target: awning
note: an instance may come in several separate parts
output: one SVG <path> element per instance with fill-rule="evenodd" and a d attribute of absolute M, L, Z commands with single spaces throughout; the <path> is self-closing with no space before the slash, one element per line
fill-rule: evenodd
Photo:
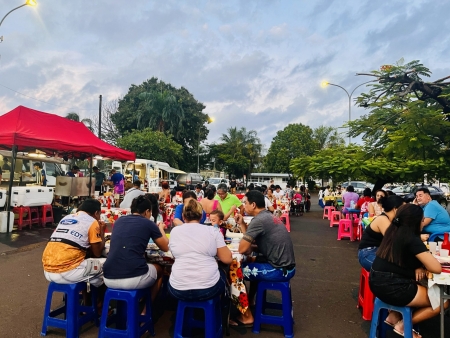
<path fill-rule="evenodd" d="M 161 170 L 168 171 L 166 172 L 172 173 L 181 174 L 185 174 L 187 173 L 183 171 L 178 169 L 167 166 L 157 165 L 157 167 Z"/>

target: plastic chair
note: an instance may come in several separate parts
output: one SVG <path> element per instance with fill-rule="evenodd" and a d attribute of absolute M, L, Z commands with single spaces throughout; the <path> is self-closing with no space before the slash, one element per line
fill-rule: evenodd
<path fill-rule="evenodd" d="M 261 324 L 269 324 L 282 326 L 284 330 L 284 336 L 288 338 L 294 337 L 293 328 L 294 321 L 293 320 L 293 311 L 291 294 L 290 283 L 288 282 L 273 282 L 259 281 L 256 296 L 256 305 L 254 317 L 253 333 L 259 333 Z M 276 290 L 281 292 L 282 299 L 282 303 L 273 303 L 266 301 L 266 290 Z M 264 313 L 266 309 L 273 309 L 282 310 L 282 315 L 280 316 L 269 315 Z"/>
<path fill-rule="evenodd" d="M 428 240 L 429 241 L 435 241 L 435 240 L 437 237 L 442 238 L 444 238 L 444 233 L 433 233 L 435 234 L 430 234 L 430 236 Z"/>
<path fill-rule="evenodd" d="M 325 206 L 324 209 L 323 215 L 323 219 L 328 218 L 326 219 L 330 220 L 331 212 L 336 210 L 334 206 Z"/>
<path fill-rule="evenodd" d="M 53 225 L 54 219 L 53 214 L 53 210 L 52 205 L 48 204 L 47 205 L 43 205 L 40 210 L 40 220 L 42 227 L 45 227 L 47 223 L 52 223 Z"/>
<path fill-rule="evenodd" d="M 121 337 L 140 337 L 148 330 L 153 337 L 155 335 L 151 312 L 151 293 L 149 288 L 134 290 L 121 290 L 108 288 L 106 292 L 102 310 L 102 314 L 98 337 L 101 338 L 106 337 L 110 338 Z M 117 300 L 117 310 L 115 314 L 108 317 L 109 305 L 112 300 Z M 139 308 L 139 300 L 145 297 L 146 314 L 141 316 Z M 112 323 L 116 323 L 116 328 L 107 327 Z"/>
<path fill-rule="evenodd" d="M 214 298 L 204 301 L 200 301 L 196 302 L 192 301 L 185 301 L 179 300 L 176 317 L 175 326 L 173 337 L 176 338 L 181 338 L 191 336 L 192 328 L 205 328 L 204 337 L 212 338 L 215 337 L 222 337 L 223 333 L 220 296 L 218 296 Z M 203 309 L 205 318 L 204 322 L 199 320 L 194 319 L 194 309 Z M 182 334 L 186 333 L 186 335 Z"/>
<path fill-rule="evenodd" d="M 14 220 L 14 225 L 17 225 L 18 230 L 22 230 L 23 227 L 29 226 L 30 230 L 32 227 L 31 214 L 30 207 L 25 206 L 22 206 L 18 207 L 14 207 L 12 210 L 14 214 L 18 214 L 18 218 Z"/>
<path fill-rule="evenodd" d="M 284 222 L 287 230 L 289 232 L 291 231 L 290 222 L 290 220 L 289 213 L 282 213 L 282 216 L 281 214 L 280 219 L 284 219 L 286 221 Z"/>
<path fill-rule="evenodd" d="M 339 221 L 342 219 L 342 215 L 340 211 L 334 211 L 331 213 L 330 226 L 331 227 L 333 227 L 335 225 L 339 225 Z"/>
<path fill-rule="evenodd" d="M 337 240 L 340 240 L 347 237 L 352 241 L 356 240 L 355 239 L 353 225 L 351 220 L 349 219 L 342 219 L 339 221 L 338 230 L 338 235 Z"/>
<path fill-rule="evenodd" d="M 92 306 L 85 306 L 80 304 L 82 299 L 80 293 L 81 291 L 86 290 L 86 283 L 82 282 L 74 284 L 59 284 L 51 282 L 48 288 L 47 296 L 41 333 L 42 336 L 46 336 L 48 326 L 66 330 L 66 338 L 77 338 L 79 335 L 79 328 L 88 322 L 94 321 L 97 327 L 99 322 L 96 307 L 97 301 L 97 288 L 91 286 L 92 302 Z M 54 292 L 61 292 L 65 294 L 64 300 L 64 305 L 59 308 L 52 311 L 51 310 L 52 297 Z M 64 319 L 56 318 L 60 314 L 64 314 Z"/>
<path fill-rule="evenodd" d="M 37 224 L 39 226 L 41 224 L 40 220 L 39 211 L 38 207 L 30 207 L 30 212 L 31 224 Z"/>
<path fill-rule="evenodd" d="M 391 310 L 399 312 L 402 314 L 404 323 L 404 338 L 413 338 L 412 331 L 413 327 L 412 322 L 412 312 L 410 307 L 401 307 L 393 306 L 383 302 L 380 299 L 376 298 L 375 299 L 373 314 L 370 331 L 369 338 L 385 338 L 386 336 L 387 329 L 393 329 L 388 325 L 384 321 L 388 315 L 388 310 Z"/>
<path fill-rule="evenodd" d="M 373 294 L 370 289 L 369 282 L 369 272 L 362 268 L 361 267 L 360 279 L 360 283 L 358 297 L 358 301 L 357 308 L 362 308 L 362 318 L 365 320 L 371 320 L 374 306 L 374 300 L 375 298 Z"/>

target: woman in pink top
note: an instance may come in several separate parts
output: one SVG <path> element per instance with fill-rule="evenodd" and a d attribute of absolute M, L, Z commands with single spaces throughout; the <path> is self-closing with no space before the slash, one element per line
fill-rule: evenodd
<path fill-rule="evenodd" d="M 358 194 L 354 192 L 354 187 L 351 185 L 350 184 L 347 188 L 347 192 L 344 193 L 342 197 L 343 203 L 344 203 L 344 207 L 342 211 L 345 215 L 347 213 L 347 209 L 350 209 L 351 203 L 351 201 L 354 201 L 354 205 L 356 205 L 359 199 L 359 195 Z"/>

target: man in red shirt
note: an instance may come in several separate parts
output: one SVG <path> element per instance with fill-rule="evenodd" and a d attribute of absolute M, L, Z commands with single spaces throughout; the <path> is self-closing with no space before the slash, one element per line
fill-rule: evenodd
<path fill-rule="evenodd" d="M 363 213 L 368 212 L 370 203 L 376 201 L 370 196 L 372 195 L 371 190 L 370 188 L 365 188 L 364 192 L 363 193 L 363 197 L 359 199 L 355 207 L 355 209 L 360 209 L 362 214 Z"/>

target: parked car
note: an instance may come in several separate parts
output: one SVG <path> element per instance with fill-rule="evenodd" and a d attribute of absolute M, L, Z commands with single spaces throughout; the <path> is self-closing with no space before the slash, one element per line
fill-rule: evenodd
<path fill-rule="evenodd" d="M 369 187 L 370 189 L 370 183 L 369 183 L 362 181 L 351 181 L 350 184 L 351 185 L 354 187 L 354 191 L 359 194 L 361 194 L 363 193 L 365 188 Z M 349 184 L 348 180 L 347 182 L 342 183 L 342 187 L 346 189 Z"/>
<path fill-rule="evenodd" d="M 439 188 L 435 186 L 410 185 L 409 185 L 403 185 L 392 190 L 392 192 L 401 197 L 408 203 L 414 201 L 415 197 L 415 193 L 419 188 L 423 187 L 427 188 L 430 192 L 431 198 L 435 200 L 445 208 L 447 208 L 447 201 L 445 193 Z"/>
<path fill-rule="evenodd" d="M 227 184 L 227 188 L 229 188 L 229 183 L 226 182 L 229 180 L 222 178 L 217 178 L 213 177 L 208 179 L 209 185 L 213 185 L 217 190 L 218 185 L 222 183 Z"/>
<path fill-rule="evenodd" d="M 176 190 L 181 191 L 185 189 L 191 190 L 195 190 L 194 189 L 197 184 L 202 184 L 203 179 L 201 175 L 197 173 L 187 173 L 185 174 L 179 174 L 177 177 L 176 182 L 177 180 L 177 185 Z"/>

